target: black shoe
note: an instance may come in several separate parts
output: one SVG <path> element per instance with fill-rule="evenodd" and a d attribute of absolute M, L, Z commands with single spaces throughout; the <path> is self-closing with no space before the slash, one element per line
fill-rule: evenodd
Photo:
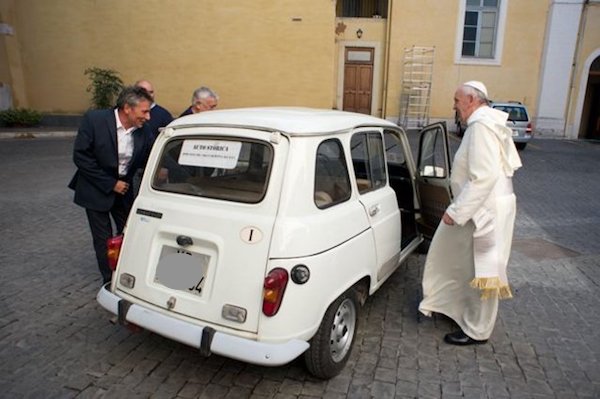
<path fill-rule="evenodd" d="M 444 341 L 449 344 L 454 345 L 458 345 L 465 346 L 463 345 L 485 344 L 488 340 L 477 340 L 473 339 L 465 334 L 461 329 L 452 333 L 446 334 L 444 337 Z"/>

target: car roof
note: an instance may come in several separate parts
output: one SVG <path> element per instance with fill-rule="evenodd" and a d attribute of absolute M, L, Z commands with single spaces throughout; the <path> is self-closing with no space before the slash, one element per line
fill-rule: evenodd
<path fill-rule="evenodd" d="M 263 107 L 259 108 L 243 108 L 208 111 L 182 117 L 175 120 L 168 125 L 173 129 L 197 126 L 218 126 L 254 128 L 262 130 L 275 131 L 291 135 L 309 135 L 333 133 L 359 127 L 384 127 L 399 128 L 396 124 L 389 121 L 368 115 L 335 110 L 293 107 Z"/>
<path fill-rule="evenodd" d="M 516 101 L 492 101 L 490 104 L 491 107 L 500 106 L 508 106 L 521 107 L 526 108 L 526 107 L 523 103 Z"/>

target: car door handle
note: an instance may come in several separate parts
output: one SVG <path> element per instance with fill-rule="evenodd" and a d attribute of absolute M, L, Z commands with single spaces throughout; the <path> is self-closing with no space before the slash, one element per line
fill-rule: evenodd
<path fill-rule="evenodd" d="M 375 205 L 369 208 L 369 214 L 372 218 L 373 217 L 378 214 L 380 210 L 380 206 L 379 205 Z"/>

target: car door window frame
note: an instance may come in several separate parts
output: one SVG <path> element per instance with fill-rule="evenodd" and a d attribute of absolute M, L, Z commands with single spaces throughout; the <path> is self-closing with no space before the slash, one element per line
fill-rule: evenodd
<path fill-rule="evenodd" d="M 361 195 L 385 187 L 388 182 L 388 177 L 383 136 L 380 131 L 367 130 L 356 132 L 351 136 L 350 145 L 353 169 L 358 191 Z"/>
<path fill-rule="evenodd" d="M 451 162 L 449 158 L 449 145 L 447 135 L 442 132 L 446 131 L 445 127 L 439 124 L 433 124 L 424 128 L 420 136 L 419 145 L 419 154 L 417 164 L 417 172 L 419 176 L 429 178 L 447 179 L 450 175 L 451 169 Z M 433 150 L 425 153 L 424 149 L 428 149 L 430 148 Z M 430 143 L 433 139 L 433 144 Z"/>

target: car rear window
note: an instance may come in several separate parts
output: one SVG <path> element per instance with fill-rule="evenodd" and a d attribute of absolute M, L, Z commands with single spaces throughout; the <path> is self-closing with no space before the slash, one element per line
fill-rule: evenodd
<path fill-rule="evenodd" d="M 512 121 L 519 122 L 524 122 L 528 121 L 528 116 L 526 111 L 524 107 L 519 106 L 503 105 L 495 105 L 494 108 L 505 112 L 509 114 L 508 119 Z"/>
<path fill-rule="evenodd" d="M 273 149 L 268 143 L 244 139 L 204 138 L 171 139 L 165 146 L 153 174 L 152 187 L 157 190 L 202 197 L 226 200 L 247 203 L 259 203 L 265 195 L 273 159 Z"/>

